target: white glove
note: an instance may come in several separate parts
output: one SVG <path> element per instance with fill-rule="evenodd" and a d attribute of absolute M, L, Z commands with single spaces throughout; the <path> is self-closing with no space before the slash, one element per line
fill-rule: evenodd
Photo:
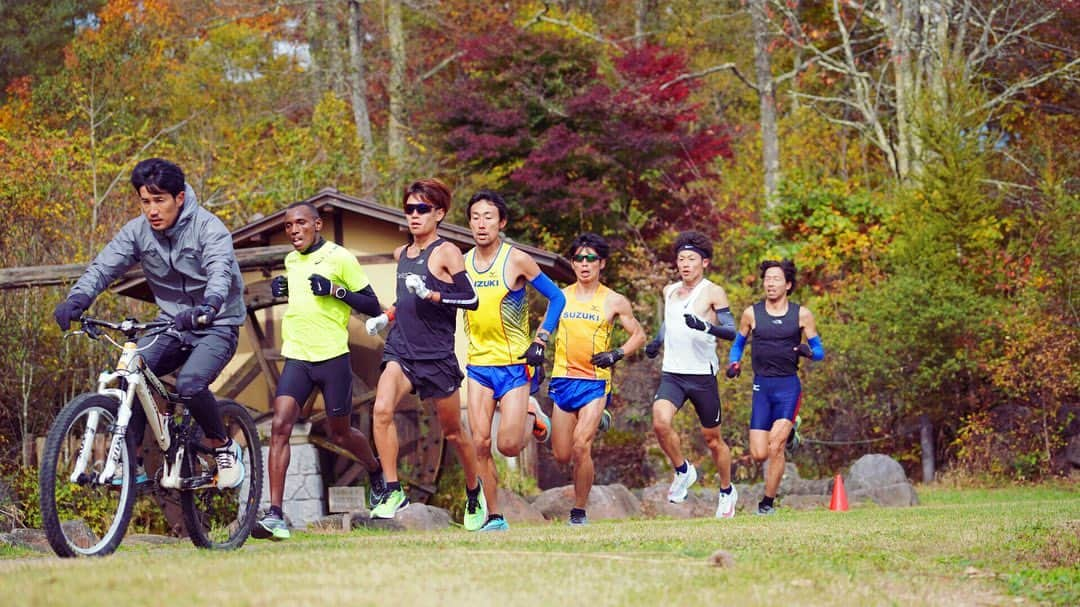
<path fill-rule="evenodd" d="M 406 275 L 405 284 L 407 289 L 421 299 L 428 299 L 431 293 L 431 289 L 427 288 L 422 277 L 412 273 Z"/>
<path fill-rule="evenodd" d="M 388 325 L 389 321 L 388 315 L 384 313 L 376 317 L 369 318 L 365 324 L 366 330 L 369 335 L 375 335 L 378 333 Z"/>

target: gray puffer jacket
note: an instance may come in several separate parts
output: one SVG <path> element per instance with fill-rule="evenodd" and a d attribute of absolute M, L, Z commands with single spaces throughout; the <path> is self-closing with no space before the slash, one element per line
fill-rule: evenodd
<path fill-rule="evenodd" d="M 179 216 L 173 226 L 161 232 L 152 229 L 144 214 L 129 221 L 101 251 L 72 288 L 70 294 L 81 293 L 92 300 L 134 265 L 141 262 L 145 277 L 164 318 L 171 318 L 184 309 L 202 304 L 209 297 L 217 295 L 224 302 L 213 321 L 214 326 L 237 326 L 243 324 L 246 314 L 243 298 L 243 282 L 232 244 L 232 236 L 221 220 L 208 210 L 201 208 L 191 187 L 185 184 L 184 202 Z"/>

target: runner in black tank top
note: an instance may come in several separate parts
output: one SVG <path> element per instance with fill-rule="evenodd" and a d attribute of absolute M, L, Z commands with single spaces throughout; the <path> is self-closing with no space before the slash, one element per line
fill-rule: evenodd
<path fill-rule="evenodd" d="M 446 442 L 453 448 L 464 471 L 466 495 L 464 526 L 469 530 L 478 530 L 488 516 L 480 484 L 475 444 L 461 426 L 460 385 L 464 377 L 454 351 L 457 308 L 476 309 L 478 298 L 465 270 L 464 257 L 458 247 L 438 237 L 437 228 L 450 209 L 452 197 L 449 188 L 437 179 L 423 179 L 412 183 L 405 189 L 402 199 L 405 220 L 410 234 L 410 243 L 395 250 L 397 262 L 396 303 L 385 313 L 367 321 L 367 332 L 373 336 L 393 320 L 383 352 L 383 369 L 379 379 L 372 411 L 373 432 L 386 484 L 385 493 L 371 511 L 372 518 L 392 518 L 410 503 L 398 478 L 397 463 L 399 445 L 394 413 L 399 405 L 411 391 L 421 400 L 431 399 L 434 403 L 440 429 Z"/>
<path fill-rule="evenodd" d="M 760 267 L 765 294 L 764 300 L 746 308 L 741 317 L 740 326 L 730 352 L 727 376 L 734 379 L 741 373 L 740 361 L 748 335 L 752 338 L 752 362 L 754 378 L 750 431 L 750 451 L 754 461 L 767 462 L 764 497 L 758 504 L 758 514 L 772 514 L 785 463 L 785 443 L 793 449 L 796 445 L 798 422 L 798 410 L 801 404 L 801 385 L 798 375 L 799 355 L 821 361 L 824 352 L 813 315 L 809 309 L 789 301 L 788 297 L 795 287 L 796 267 L 791 261 L 764 261 Z"/>
<path fill-rule="evenodd" d="M 756 376 L 776 377 L 796 375 L 798 370 L 798 355 L 795 349 L 801 342 L 801 329 L 799 325 L 799 305 L 789 302 L 787 313 L 779 317 L 770 315 L 766 310 L 765 301 L 760 301 L 753 305 L 755 321 L 751 340 L 752 344 L 751 355 L 752 367 Z"/>
<path fill-rule="evenodd" d="M 440 281 L 429 273 L 428 262 L 432 251 L 447 241 L 438 237 L 434 242 L 425 247 L 416 258 L 408 258 L 408 248 L 402 251 L 397 265 L 396 280 L 396 321 L 390 330 L 385 347 L 385 353 L 409 360 L 432 360 L 454 355 L 456 324 L 456 309 L 449 305 L 415 297 L 405 286 L 406 275 L 413 274 L 422 277 L 425 285 L 433 291 L 449 292 L 454 285 Z"/>

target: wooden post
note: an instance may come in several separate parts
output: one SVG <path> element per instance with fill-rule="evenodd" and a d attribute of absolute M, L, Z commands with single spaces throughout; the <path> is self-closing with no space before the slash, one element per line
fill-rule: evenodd
<path fill-rule="evenodd" d="M 922 461 L 923 483 L 934 483 L 935 475 L 935 461 L 933 431 L 933 427 L 927 414 L 920 415 L 920 437 L 922 456 Z"/>

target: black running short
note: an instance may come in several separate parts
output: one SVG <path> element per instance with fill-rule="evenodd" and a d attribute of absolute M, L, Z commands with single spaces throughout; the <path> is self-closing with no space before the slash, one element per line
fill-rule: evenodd
<path fill-rule="evenodd" d="M 664 372 L 653 400 L 666 400 L 673 403 L 677 409 L 681 409 L 686 400 L 690 400 L 694 407 L 701 423 L 704 428 L 713 428 L 721 425 L 721 404 L 718 392 L 717 380 L 715 375 L 695 375 L 670 373 Z"/>
<path fill-rule="evenodd" d="M 323 361 L 313 362 L 291 359 L 286 359 L 277 388 L 276 396 L 291 396 L 302 407 L 315 387 L 319 388 L 324 399 L 327 415 L 337 417 L 350 415 L 352 411 L 352 373 L 349 354 L 345 353 L 337 357 Z"/>
<path fill-rule="evenodd" d="M 397 362 L 412 385 L 412 392 L 416 393 L 421 400 L 432 398 L 443 398 L 451 395 L 459 389 L 464 377 L 455 355 L 451 353 L 445 358 L 436 359 L 408 360 L 391 353 L 384 352 L 381 368 L 385 369 L 386 364 L 391 361 Z"/>

